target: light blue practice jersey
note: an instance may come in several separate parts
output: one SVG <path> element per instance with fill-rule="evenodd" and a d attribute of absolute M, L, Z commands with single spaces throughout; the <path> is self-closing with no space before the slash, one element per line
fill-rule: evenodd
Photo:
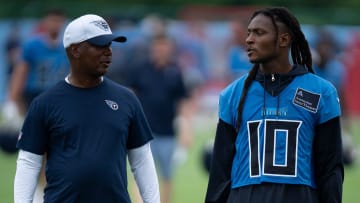
<path fill-rule="evenodd" d="M 297 76 L 293 80 L 278 96 L 271 96 L 262 86 L 258 81 L 253 81 L 249 88 L 243 109 L 242 117 L 242 121 L 236 141 L 236 153 L 234 157 L 231 175 L 232 183 L 233 188 L 247 185 L 258 184 L 265 182 L 292 184 L 301 184 L 316 188 L 314 177 L 313 155 L 312 149 L 315 127 L 341 114 L 339 100 L 335 87 L 325 80 L 311 73 Z M 219 117 L 225 122 L 235 127 L 237 118 L 237 109 L 247 74 L 231 84 L 221 92 L 219 103 Z"/>

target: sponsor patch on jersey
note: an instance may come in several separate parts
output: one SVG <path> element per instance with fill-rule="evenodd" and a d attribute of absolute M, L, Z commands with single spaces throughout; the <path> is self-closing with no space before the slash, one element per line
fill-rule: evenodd
<path fill-rule="evenodd" d="M 315 113 L 317 112 L 320 99 L 320 94 L 313 93 L 300 88 L 298 88 L 294 97 L 293 102 L 294 104 L 303 108 L 311 112 Z"/>
<path fill-rule="evenodd" d="M 109 100 L 105 100 L 105 102 L 111 109 L 115 111 L 118 110 L 118 104 L 116 102 Z"/>

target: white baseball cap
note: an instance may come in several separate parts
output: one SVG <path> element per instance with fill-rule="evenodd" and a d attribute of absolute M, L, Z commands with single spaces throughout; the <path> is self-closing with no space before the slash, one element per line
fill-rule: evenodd
<path fill-rule="evenodd" d="M 72 44 L 80 43 L 86 41 L 94 45 L 100 46 L 104 46 L 108 44 L 112 41 L 121 42 L 126 42 L 126 37 L 122 36 L 114 35 L 111 30 L 107 22 L 101 17 L 97 15 L 92 14 L 88 14 L 77 18 L 70 22 L 65 29 L 63 40 L 63 44 L 65 48 L 69 47 Z"/>

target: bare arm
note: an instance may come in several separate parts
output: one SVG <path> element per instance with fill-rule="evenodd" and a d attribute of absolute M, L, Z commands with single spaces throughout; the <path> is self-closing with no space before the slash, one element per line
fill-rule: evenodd
<path fill-rule="evenodd" d="M 15 67 L 10 79 L 8 94 L 10 100 L 15 103 L 21 113 L 25 112 L 23 105 L 22 95 L 24 90 L 25 84 L 27 80 L 28 70 L 28 66 L 26 62 L 19 62 L 16 67 Z"/>

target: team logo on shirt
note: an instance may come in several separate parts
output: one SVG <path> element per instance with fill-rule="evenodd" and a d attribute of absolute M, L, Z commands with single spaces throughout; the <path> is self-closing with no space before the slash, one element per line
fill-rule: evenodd
<path fill-rule="evenodd" d="M 118 110 L 118 104 L 116 102 L 109 100 L 104 100 L 105 102 L 111 109 L 115 111 Z"/>
<path fill-rule="evenodd" d="M 313 93 L 300 88 L 298 88 L 293 99 L 293 103 L 296 105 L 301 107 L 311 112 L 315 113 L 317 112 L 320 99 L 320 94 Z"/>

